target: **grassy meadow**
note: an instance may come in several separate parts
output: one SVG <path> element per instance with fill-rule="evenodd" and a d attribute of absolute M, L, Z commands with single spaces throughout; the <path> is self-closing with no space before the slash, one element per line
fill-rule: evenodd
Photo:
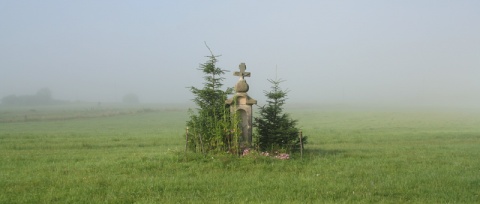
<path fill-rule="evenodd" d="M 198 155 L 184 152 L 184 135 L 187 110 L 183 108 L 81 107 L 67 107 L 21 108 L 0 107 L 0 203 L 228 203 L 472 203 L 480 203 L 480 113 L 457 111 L 390 110 L 326 108 L 298 108 L 284 109 L 299 121 L 299 125 L 309 140 L 302 160 L 299 155 L 293 155 L 291 160 L 280 160 L 253 155 L 240 158 L 230 155 Z"/>

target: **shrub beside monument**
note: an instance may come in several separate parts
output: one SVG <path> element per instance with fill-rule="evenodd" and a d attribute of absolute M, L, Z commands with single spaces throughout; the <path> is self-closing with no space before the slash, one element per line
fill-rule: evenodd
<path fill-rule="evenodd" d="M 225 71 L 216 66 L 218 56 L 211 53 L 206 63 L 200 65 L 199 70 L 205 74 L 204 78 L 205 82 L 203 88 L 189 87 L 190 91 L 194 94 L 195 98 L 193 100 L 197 107 L 196 112 L 189 110 L 190 114 L 190 118 L 187 122 L 188 131 L 187 136 L 188 148 L 195 152 L 201 152 L 203 153 L 214 152 L 235 151 L 239 148 L 235 137 L 237 128 L 230 114 L 230 110 L 226 107 L 225 102 L 228 95 L 232 93 L 232 88 L 222 89 Z"/>
<path fill-rule="evenodd" d="M 287 98 L 288 90 L 283 90 L 279 87 L 282 80 L 275 79 L 277 80 L 269 80 L 272 86 L 270 91 L 265 91 L 265 95 L 267 98 L 267 104 L 260 107 L 259 116 L 254 119 L 254 124 L 256 127 L 256 132 L 255 137 L 257 146 L 261 151 L 276 152 L 292 152 L 300 149 L 306 141 L 306 137 L 301 138 L 299 128 L 297 128 L 297 120 L 291 119 L 289 115 L 283 112 L 283 106 Z"/>

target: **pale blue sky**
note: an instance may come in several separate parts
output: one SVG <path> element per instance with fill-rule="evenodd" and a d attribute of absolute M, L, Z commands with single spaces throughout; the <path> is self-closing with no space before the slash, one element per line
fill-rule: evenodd
<path fill-rule="evenodd" d="M 264 100 L 263 91 L 269 88 L 267 78 L 274 78 L 277 69 L 279 78 L 287 80 L 282 86 L 291 90 L 289 97 L 290 102 L 335 103 L 348 103 L 451 104 L 460 106 L 480 104 L 480 1 L 195 1 L 13 1 L 0 1 L 0 96 L 33 94 L 42 87 L 50 87 L 55 98 L 67 100 L 108 101 L 120 101 L 125 93 L 138 93 L 142 102 L 163 102 L 168 103 L 185 102 L 193 97 L 185 87 L 193 85 L 200 87 L 202 74 L 196 69 L 209 53 L 204 44 L 205 40 L 216 54 L 221 54 L 218 65 L 227 70 L 236 71 L 239 63 L 245 62 L 253 77 L 246 78 L 251 87 L 250 95 L 260 101 Z M 233 87 L 237 79 L 228 72 L 225 84 Z"/>

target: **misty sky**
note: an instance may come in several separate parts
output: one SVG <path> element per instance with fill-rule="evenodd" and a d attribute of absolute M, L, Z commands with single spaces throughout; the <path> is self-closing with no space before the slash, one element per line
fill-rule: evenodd
<path fill-rule="evenodd" d="M 238 78 L 231 75 L 243 61 L 253 76 L 246 78 L 250 86 L 250 95 L 263 103 L 263 91 L 270 88 L 267 78 L 281 78 L 287 80 L 281 87 L 290 89 L 289 102 L 332 103 L 370 103 L 471 105 L 480 104 L 480 1 L 408 1 L 256 1 L 252 0 L 232 1 L 86 1 L 24 1 L 0 0 L 0 96 L 35 94 L 40 88 L 49 87 L 55 99 L 110 102 L 120 101 L 126 93 L 136 93 L 142 102 L 183 103 L 193 98 L 186 86 L 202 86 L 202 72 L 197 70 L 199 64 L 205 62 L 209 53 L 203 42 L 208 44 L 215 54 L 220 55 L 218 66 L 231 71 L 225 75 L 225 84 L 233 87 Z"/>

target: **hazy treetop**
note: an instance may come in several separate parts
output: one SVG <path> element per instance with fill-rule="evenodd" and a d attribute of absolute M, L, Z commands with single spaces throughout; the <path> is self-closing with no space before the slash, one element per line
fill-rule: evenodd
<path fill-rule="evenodd" d="M 434 103 L 464 105 L 480 104 L 480 1 L 292 1 L 257 1 L 251 0 L 227 1 L 26 1 L 0 1 L 0 98 L 12 94 L 33 94 L 42 87 L 49 87 L 55 98 L 67 100 L 118 101 L 127 93 L 136 93 L 142 102 L 185 102 L 193 97 L 185 87 L 193 85 L 200 86 L 202 74 L 195 69 L 207 59 L 203 57 L 210 54 L 203 44 L 205 40 L 216 54 L 221 54 L 218 65 L 231 71 L 227 76 L 226 84 L 234 86 L 238 77 L 231 76 L 241 62 L 245 62 L 253 76 L 247 79 L 250 86 L 249 95 L 262 101 L 263 91 L 269 88 L 267 78 L 275 78 L 277 66 L 279 77 L 287 80 L 283 85 L 291 90 L 289 97 L 292 102 L 342 103 L 388 103 L 423 104 Z"/>

